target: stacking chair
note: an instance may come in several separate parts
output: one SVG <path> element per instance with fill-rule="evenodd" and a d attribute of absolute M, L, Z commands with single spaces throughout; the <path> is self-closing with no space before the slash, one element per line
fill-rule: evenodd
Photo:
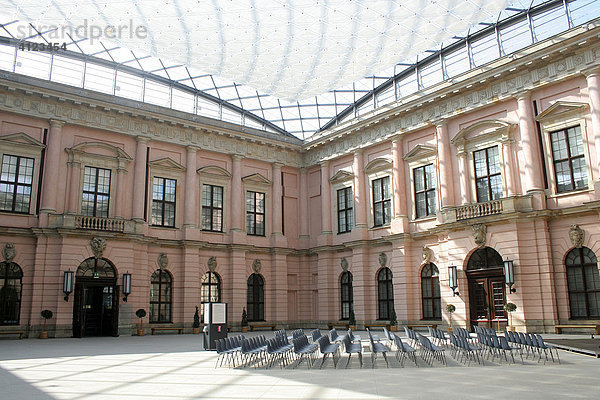
<path fill-rule="evenodd" d="M 337 365 L 337 361 L 335 356 L 338 351 L 339 345 L 338 343 L 332 344 L 330 341 L 328 336 L 323 336 L 319 338 L 319 348 L 322 355 L 323 353 L 323 358 L 320 367 L 321 369 L 327 356 L 331 353 L 334 363 L 334 369 Z"/>
<path fill-rule="evenodd" d="M 359 335 L 355 335 L 350 328 L 349 330 L 348 328 L 347 336 L 350 338 L 351 342 L 359 342 L 361 341 L 361 337 Z"/>
<path fill-rule="evenodd" d="M 345 353 L 348 354 L 348 359 L 346 364 L 346 368 L 348 367 L 350 360 L 352 354 L 358 354 L 359 359 L 361 368 L 362 368 L 363 364 L 362 357 L 362 347 L 360 343 L 353 343 L 349 336 L 350 335 L 345 335 L 342 339 L 343 344 L 344 342 Z"/>
<path fill-rule="evenodd" d="M 546 345 L 548 344 L 544 343 L 543 338 L 538 334 L 534 334 L 532 335 L 535 341 L 537 346 L 540 350 L 540 355 L 538 361 L 538 363 L 541 358 L 541 352 L 543 349 L 545 357 L 545 362 L 546 362 L 548 358 L 547 356 L 547 352 L 549 352 L 553 362 L 555 362 L 554 358 L 552 354 L 553 349 L 556 353 L 557 359 L 560 365 L 560 360 L 559 356 L 558 351 L 554 346 Z"/>
<path fill-rule="evenodd" d="M 444 348 L 435 345 L 426 337 L 420 334 L 416 334 L 421 345 L 421 356 L 428 364 L 430 359 L 432 362 L 434 358 L 441 362 L 443 365 L 447 365 L 445 357 Z"/>
<path fill-rule="evenodd" d="M 318 342 L 320 337 L 322 336 L 320 330 L 316 329 L 311 332 L 311 336 L 313 343 L 317 343 Z"/>
<path fill-rule="evenodd" d="M 415 349 L 407 344 L 402 342 L 402 341 L 397 335 L 393 334 L 394 342 L 397 348 L 396 355 L 396 359 L 400 362 L 402 367 L 404 366 L 404 362 L 407 356 L 412 359 L 416 366 L 418 366 L 415 353 L 416 353 Z"/>
<path fill-rule="evenodd" d="M 302 335 L 293 340 L 293 344 L 294 352 L 298 359 L 298 363 L 296 367 L 301 363 L 303 359 L 306 359 L 309 367 L 312 367 L 312 359 L 315 352 L 318 348 L 318 344 L 314 343 L 309 343 L 308 338 L 304 335 Z"/>
<path fill-rule="evenodd" d="M 387 358 L 387 354 L 388 348 L 383 344 L 374 340 L 374 335 L 372 335 L 370 331 L 367 328 L 367 331 L 369 335 L 369 339 L 371 344 L 372 360 L 372 367 L 374 368 L 378 353 L 382 353 L 387 366 L 389 369 L 389 364 Z"/>
<path fill-rule="evenodd" d="M 508 351 L 510 351 L 511 357 L 514 364 L 515 362 L 513 352 L 513 351 L 518 349 L 516 347 L 512 347 L 510 346 L 506 337 L 498 337 L 500 348 L 503 352 L 506 360 L 508 363 L 508 359 L 506 353 Z M 518 350 L 521 357 L 522 364 L 524 364 L 523 358 L 522 356 L 522 352 L 519 348 Z"/>
<path fill-rule="evenodd" d="M 343 337 L 338 335 L 337 330 L 334 328 L 329 331 L 329 333 L 331 342 L 336 343 L 341 342 L 343 339 Z"/>

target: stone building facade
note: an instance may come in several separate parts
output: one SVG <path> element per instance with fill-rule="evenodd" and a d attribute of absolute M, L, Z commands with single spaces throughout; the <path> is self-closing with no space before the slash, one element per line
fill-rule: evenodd
<path fill-rule="evenodd" d="M 195 307 L 208 300 L 228 302 L 228 320 L 235 330 L 245 307 L 251 321 L 274 323 L 282 327 L 322 327 L 355 314 L 358 326 L 390 320 L 393 310 L 400 324 L 448 323 L 447 303 L 457 306 L 452 322 L 460 326 L 507 324 L 503 305 L 510 301 L 518 306 L 511 319 L 518 330 L 542 332 L 569 321 L 600 323 L 600 281 L 596 256 L 600 254 L 598 214 L 600 207 L 600 29 L 590 24 L 497 60 L 340 125 L 304 142 L 288 137 L 53 83 L 4 72 L 0 77 L 0 156 L 2 163 L 0 198 L 0 246 L 3 250 L 1 330 L 24 329 L 32 337 L 42 328 L 41 310 L 50 309 L 55 316 L 46 323 L 53 336 L 128 335 L 135 331 L 137 308 L 148 310 L 143 326 L 175 326 L 191 331 Z M 514 293 L 506 285 L 503 264 L 507 260 L 514 262 Z M 67 271 L 73 272 L 73 293 L 62 293 Z M 456 266 L 458 288 L 449 287 L 449 270 Z M 124 274 L 131 278 L 131 292 L 123 296 Z"/>

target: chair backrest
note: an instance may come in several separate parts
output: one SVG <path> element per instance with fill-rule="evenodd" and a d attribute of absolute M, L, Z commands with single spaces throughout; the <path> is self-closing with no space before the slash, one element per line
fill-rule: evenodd
<path fill-rule="evenodd" d="M 334 341 L 338 338 L 338 336 L 337 332 L 335 328 L 334 328 L 329 331 L 329 332 L 331 340 Z"/>
<path fill-rule="evenodd" d="M 349 337 L 350 341 L 352 342 L 355 338 L 353 334 L 351 329 L 348 329 L 347 334 L 346 336 Z"/>
<path fill-rule="evenodd" d="M 393 334 L 393 342 L 394 342 L 396 346 L 399 351 L 404 351 L 404 346 L 401 340 L 397 335 Z"/>
<path fill-rule="evenodd" d="M 498 337 L 500 348 L 504 350 L 510 350 L 512 349 L 509 345 L 508 341 L 506 337 Z"/>
<path fill-rule="evenodd" d="M 417 335 L 418 340 L 422 346 L 426 348 L 426 349 L 430 349 L 431 347 L 429 342 L 426 337 L 425 337 L 420 334 Z"/>
<path fill-rule="evenodd" d="M 427 329 L 428 327 L 428 331 L 430 336 L 435 337 L 434 334 L 435 336 L 435 333 L 433 329 L 431 328 L 433 327 L 428 326 Z"/>
<path fill-rule="evenodd" d="M 328 336 L 322 336 L 318 339 L 319 341 L 319 347 L 321 351 L 321 352 L 325 352 L 325 351 L 331 344 L 329 340 Z"/>
<path fill-rule="evenodd" d="M 316 329 L 314 330 L 313 330 L 311 334 L 312 336 L 313 342 L 316 342 L 321 337 L 322 337 L 320 330 Z"/>
<path fill-rule="evenodd" d="M 352 346 L 352 342 L 350 337 L 348 336 L 350 335 L 345 335 L 342 340 L 344 344 L 345 351 L 346 353 L 350 353 L 350 350 Z"/>
<path fill-rule="evenodd" d="M 534 334 L 532 335 L 534 339 L 537 343 L 537 347 L 544 348 L 548 347 L 547 346 L 544 342 L 543 338 L 538 334 Z"/>

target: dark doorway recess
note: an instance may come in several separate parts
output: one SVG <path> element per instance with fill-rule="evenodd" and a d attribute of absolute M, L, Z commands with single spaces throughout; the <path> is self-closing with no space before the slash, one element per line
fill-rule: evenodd
<path fill-rule="evenodd" d="M 501 327 L 506 325 L 506 315 L 504 310 L 504 306 L 506 302 L 505 281 L 502 257 L 497 251 L 489 247 L 484 247 L 475 251 L 469 259 L 466 273 L 469 287 L 470 321 L 471 326 L 480 326 L 497 328 L 499 323 Z"/>

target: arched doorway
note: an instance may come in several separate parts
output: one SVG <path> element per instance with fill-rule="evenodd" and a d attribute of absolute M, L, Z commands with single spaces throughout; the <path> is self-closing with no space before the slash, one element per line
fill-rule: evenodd
<path fill-rule="evenodd" d="M 103 336 L 118 336 L 118 322 L 119 288 L 117 284 L 117 274 L 114 265 L 108 260 L 104 258 L 92 258 L 87 259 L 80 264 L 76 272 L 74 299 L 73 328 L 73 337 Z"/>
<path fill-rule="evenodd" d="M 502 321 L 506 319 L 504 308 L 506 302 L 505 287 L 505 281 L 502 256 L 495 249 L 488 247 L 484 247 L 475 251 L 468 260 L 466 273 L 469 285 L 470 313 L 470 321 L 472 326 L 497 327 L 498 320 Z"/>

